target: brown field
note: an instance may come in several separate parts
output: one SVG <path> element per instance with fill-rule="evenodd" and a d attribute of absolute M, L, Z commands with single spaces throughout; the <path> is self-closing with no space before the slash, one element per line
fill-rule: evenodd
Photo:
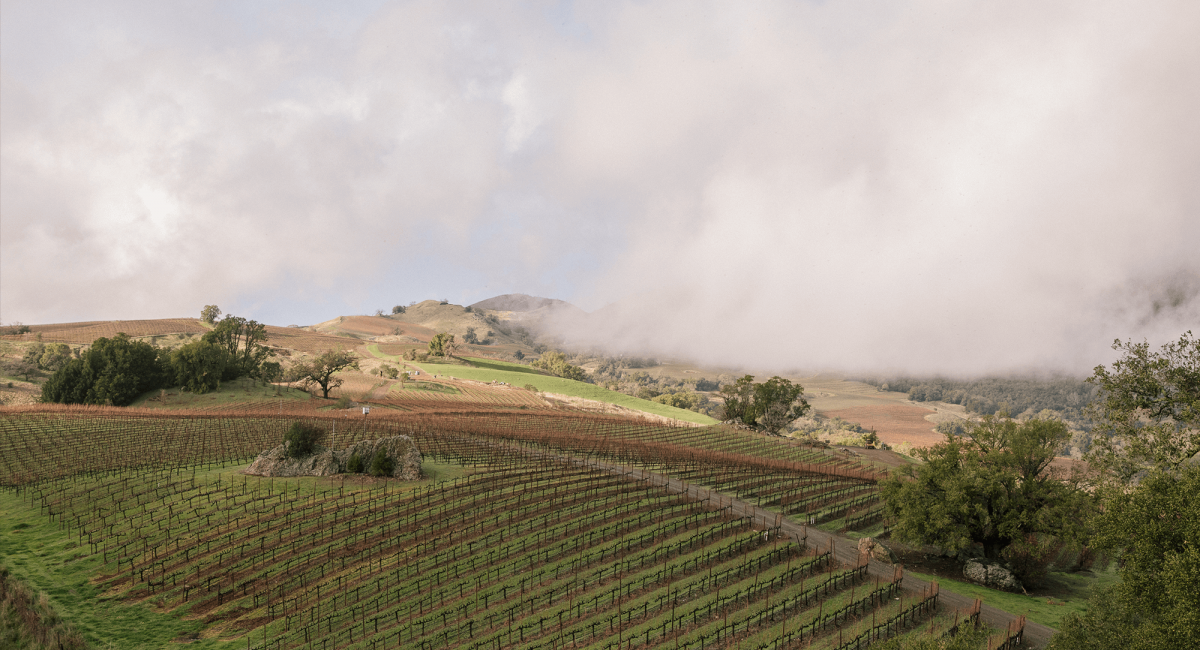
<path fill-rule="evenodd" d="M 363 341 L 354 338 L 325 335 L 302 329 L 272 326 L 267 325 L 267 346 L 286 348 L 302 352 L 315 353 L 337 348 L 352 349 L 358 347 Z"/>
<path fill-rule="evenodd" d="M 340 317 L 316 326 L 317 331 L 343 331 L 372 336 L 386 336 L 397 335 L 395 330 L 399 329 L 399 336 L 409 336 L 426 341 L 430 340 L 434 334 L 433 330 L 417 324 L 405 322 L 385 317 L 361 315 Z"/>
<path fill-rule="evenodd" d="M 101 321 L 40 325 L 31 326 L 31 332 L 23 335 L 14 335 L 4 336 L 4 340 L 19 341 L 33 341 L 39 333 L 43 342 L 65 343 L 79 345 L 89 345 L 101 337 L 110 338 L 119 333 L 124 333 L 132 337 L 157 336 L 186 333 L 201 334 L 208 331 L 198 319 L 190 318 L 170 319 L 113 321 Z"/>
<path fill-rule="evenodd" d="M 933 414 L 933 410 L 906 404 L 880 404 L 819 411 L 825 417 L 838 417 L 850 422 L 858 423 L 866 428 L 874 428 L 882 441 L 890 445 L 895 445 L 906 441 L 915 446 L 927 447 L 942 441 L 944 436 L 933 431 L 933 424 L 924 417 Z"/>

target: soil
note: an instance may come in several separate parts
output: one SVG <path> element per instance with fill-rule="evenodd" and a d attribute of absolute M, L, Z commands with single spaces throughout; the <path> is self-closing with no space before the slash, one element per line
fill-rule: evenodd
<path fill-rule="evenodd" d="M 859 406 L 820 412 L 824 417 L 837 417 L 850 422 L 856 423 L 868 429 L 874 428 L 882 441 L 892 446 L 906 442 L 918 447 L 928 447 L 944 440 L 944 436 L 934 431 L 933 424 L 925 417 L 936 413 L 931 409 L 904 404 Z"/>

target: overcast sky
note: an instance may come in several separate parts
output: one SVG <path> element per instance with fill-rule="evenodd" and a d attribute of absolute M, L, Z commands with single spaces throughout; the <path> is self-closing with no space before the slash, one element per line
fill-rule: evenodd
<path fill-rule="evenodd" d="M 1113 338 L 1163 342 L 1200 323 L 1200 2 L 1156 1 L 603 2 L 70 2 L 5 0 L 0 10 L 0 321 L 30 323 L 193 316 L 206 304 L 272 324 L 307 324 L 433 297 L 462 304 L 513 291 L 564 299 L 592 312 L 611 304 L 593 329 L 570 336 L 619 348 L 758 367 L 970 373 L 1041 369 L 1083 373 L 1110 358 Z"/>

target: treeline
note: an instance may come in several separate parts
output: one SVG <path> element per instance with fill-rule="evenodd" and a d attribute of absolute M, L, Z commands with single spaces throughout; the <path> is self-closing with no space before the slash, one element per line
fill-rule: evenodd
<path fill-rule="evenodd" d="M 197 394 L 219 389 L 220 382 L 247 376 L 273 381 L 282 375 L 280 364 L 266 360 L 274 353 L 263 345 L 266 339 L 265 325 L 230 315 L 218 323 L 199 340 L 172 350 L 162 349 L 120 333 L 111 338 L 100 338 L 78 356 L 67 356 L 42 387 L 42 402 L 126 406 L 148 391 L 175 385 Z"/>
<path fill-rule="evenodd" d="M 906 392 L 911 400 L 920 402 L 937 401 L 962 405 L 967 411 L 982 415 L 992 415 L 1003 411 L 1013 416 L 1028 412 L 1036 414 L 1044 410 L 1056 411 L 1067 420 L 1083 420 L 1083 409 L 1095 398 L 1097 388 L 1081 379 L 1064 377 L 1046 378 L 1008 378 L 992 377 L 970 380 L 961 380 L 938 377 L 932 378 L 894 377 L 890 378 L 865 378 L 860 380 L 884 390 Z"/>
<path fill-rule="evenodd" d="M 711 417 L 719 417 L 720 403 L 712 401 L 705 393 L 719 391 L 722 385 L 735 383 L 736 379 L 728 374 L 712 380 L 703 377 L 679 379 L 668 377 L 654 377 L 643 369 L 660 365 L 654 358 L 594 356 L 577 355 L 580 363 L 599 358 L 599 362 L 589 378 L 590 382 L 612 390 L 643 399 L 705 414 Z"/>

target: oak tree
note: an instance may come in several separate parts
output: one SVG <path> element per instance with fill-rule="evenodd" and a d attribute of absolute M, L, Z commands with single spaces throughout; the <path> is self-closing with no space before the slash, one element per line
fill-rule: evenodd
<path fill-rule="evenodd" d="M 1051 471 L 1051 463 L 1072 434 L 1060 420 L 1032 419 L 1021 423 L 1004 417 L 986 416 L 983 421 L 970 425 L 965 436 L 946 435 L 945 441 L 930 448 L 915 450 L 923 464 L 906 466 L 880 484 L 886 512 L 893 522 L 893 535 L 904 541 L 937 545 L 950 552 L 964 551 L 978 543 L 989 560 L 1011 559 L 1014 554 L 1035 552 L 1030 546 L 1044 543 L 1049 536 L 1077 546 L 1086 540 L 1088 513 L 1092 512 L 1091 496 L 1080 487 L 1081 475 L 1063 476 Z"/>
<path fill-rule="evenodd" d="M 343 350 L 330 350 L 307 362 L 302 362 L 293 367 L 292 371 L 297 380 L 302 382 L 306 388 L 315 383 L 321 387 L 323 397 L 328 399 L 330 390 L 338 387 L 343 384 L 343 379 L 333 376 L 337 372 L 348 369 L 358 369 L 358 360 L 353 353 Z"/>

